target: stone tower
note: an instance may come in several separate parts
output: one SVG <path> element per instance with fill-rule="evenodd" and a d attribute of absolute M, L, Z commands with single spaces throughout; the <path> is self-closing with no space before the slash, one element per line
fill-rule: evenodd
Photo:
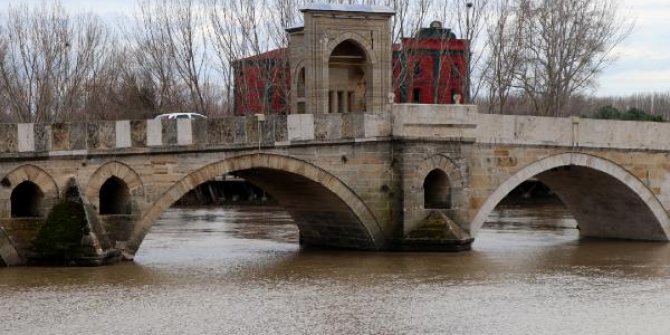
<path fill-rule="evenodd" d="M 393 91 L 392 84 L 392 37 L 390 18 L 395 14 L 392 9 L 380 6 L 312 4 L 301 9 L 304 16 L 304 26 L 286 29 L 289 34 L 289 57 L 291 76 L 291 113 L 310 113 L 314 114 L 358 112 L 380 113 L 386 110 Z"/>

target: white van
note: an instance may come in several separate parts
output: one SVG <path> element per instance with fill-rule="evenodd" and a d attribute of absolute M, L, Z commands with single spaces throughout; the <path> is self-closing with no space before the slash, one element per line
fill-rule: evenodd
<path fill-rule="evenodd" d="M 207 117 L 201 114 L 195 113 L 168 113 L 166 114 L 161 114 L 155 117 L 154 119 L 165 119 L 169 120 L 176 119 L 207 119 Z"/>

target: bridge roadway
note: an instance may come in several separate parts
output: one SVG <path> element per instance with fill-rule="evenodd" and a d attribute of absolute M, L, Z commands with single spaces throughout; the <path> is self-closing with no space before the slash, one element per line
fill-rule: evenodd
<path fill-rule="evenodd" d="M 302 243 L 330 247 L 375 250 L 442 250 L 467 249 L 491 210 L 516 186 L 533 177 L 545 183 L 559 196 L 577 220 L 582 236 L 659 241 L 667 241 L 670 227 L 667 211 L 670 205 L 670 124 L 661 123 L 478 114 L 475 106 L 394 105 L 391 111 L 375 114 L 301 114 L 267 117 L 261 122 L 255 116 L 200 120 L 136 120 L 49 124 L 0 124 L 0 264 L 15 265 L 25 264 L 32 241 L 54 204 L 62 200 L 70 187 L 78 186 L 82 201 L 91 216 L 90 228 L 100 251 L 119 249 L 126 259 L 132 259 L 155 220 L 179 198 L 202 183 L 228 173 L 246 179 L 270 193 L 288 210 L 299 227 Z"/>

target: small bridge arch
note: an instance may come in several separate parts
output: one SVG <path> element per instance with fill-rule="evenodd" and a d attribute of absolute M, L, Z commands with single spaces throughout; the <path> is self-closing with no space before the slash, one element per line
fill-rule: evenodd
<path fill-rule="evenodd" d="M 6 211 L 9 216 L 15 217 L 17 213 L 11 213 L 16 207 L 22 207 L 28 205 L 35 208 L 29 208 L 25 209 L 25 213 L 21 213 L 18 217 L 38 217 L 45 216 L 49 207 L 60 197 L 58 186 L 53 177 L 43 169 L 35 165 L 29 164 L 25 164 L 14 169 L 5 175 L 0 182 L 2 186 L 0 192 L 4 193 L 0 197 L 4 199 L 9 199 L 10 210 Z M 13 201 L 23 201 L 24 203 L 15 204 Z M 24 196 L 16 193 L 28 193 Z M 29 199 L 22 199 L 27 197 Z"/>
<path fill-rule="evenodd" d="M 166 209 L 195 187 L 218 176 L 233 173 L 260 187 L 273 196 L 293 217 L 300 230 L 301 239 L 304 243 L 332 247 L 359 249 L 379 249 L 385 246 L 387 239 L 373 214 L 356 194 L 340 180 L 331 174 L 309 163 L 286 156 L 270 154 L 249 154 L 230 158 L 210 164 L 188 174 L 162 194 L 149 208 L 135 227 L 126 245 L 124 252 L 125 258 L 132 259 L 152 225 Z"/>
<path fill-rule="evenodd" d="M 661 203 L 652 191 L 641 181 L 627 170 L 614 162 L 590 154 L 574 153 L 565 153 L 544 158 L 524 167 L 506 180 L 491 194 L 480 208 L 471 223 L 470 230 L 471 236 L 475 236 L 490 213 L 500 201 L 522 182 L 534 177 L 548 186 L 562 201 L 578 222 L 581 235 L 587 237 L 630 239 L 658 241 L 667 241 L 670 231 L 670 221 Z"/>
<path fill-rule="evenodd" d="M 123 163 L 116 161 L 112 161 L 100 166 L 91 176 L 86 186 L 85 191 L 86 197 L 96 209 L 100 211 L 100 214 L 109 214 L 109 211 L 104 208 L 100 202 L 100 194 L 102 190 L 104 194 L 104 186 L 114 183 L 127 190 L 127 196 L 111 195 L 111 200 L 118 201 L 129 196 L 127 200 L 127 205 L 116 203 L 110 204 L 112 208 L 125 209 L 126 206 L 133 207 L 137 207 L 131 203 L 144 196 L 144 186 L 140 176 L 129 166 Z M 120 210 L 111 210 L 111 212 L 117 212 Z M 137 211 L 127 208 L 133 212 Z M 125 210 L 120 211 L 125 213 Z"/>

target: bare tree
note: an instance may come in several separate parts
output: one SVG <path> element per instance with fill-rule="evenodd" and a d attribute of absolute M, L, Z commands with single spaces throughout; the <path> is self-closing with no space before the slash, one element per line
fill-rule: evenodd
<path fill-rule="evenodd" d="M 592 86 L 596 77 L 613 59 L 613 49 L 628 35 L 633 25 L 619 15 L 616 0 L 518 0 L 518 10 L 522 11 L 523 47 L 523 65 L 518 74 L 518 80 L 526 95 L 532 102 L 537 112 L 542 115 L 559 116 L 570 97 L 588 87 Z"/>
<path fill-rule="evenodd" d="M 515 91 L 516 77 L 521 65 L 522 57 L 522 28 L 521 24 L 524 20 L 518 15 L 523 15 L 523 11 L 515 11 L 510 0 L 499 0 L 491 11 L 490 24 L 486 29 L 488 50 L 484 75 L 485 84 L 488 89 L 487 95 L 489 112 L 494 113 L 502 113 L 506 112 L 510 95 Z"/>
<path fill-rule="evenodd" d="M 65 120 L 82 107 L 85 97 L 85 87 L 100 63 L 95 61 L 102 55 L 107 31 L 97 18 L 91 15 L 84 15 L 73 18 L 65 12 L 57 1 L 54 5 L 41 8 L 30 8 L 26 6 L 8 9 L 6 27 L 1 38 L 5 44 L 3 60 L 0 64 L 0 90 L 8 100 L 10 112 L 18 122 L 48 122 Z"/>
<path fill-rule="evenodd" d="M 201 15 L 203 11 L 195 0 L 142 0 L 140 4 L 139 11 L 135 19 L 136 25 L 127 34 L 132 42 L 136 66 L 139 72 L 144 73 L 137 76 L 146 80 L 155 92 L 154 96 L 156 112 L 164 112 L 186 108 L 206 115 L 210 106 L 207 98 L 209 67 L 208 69 L 205 29 Z"/>

